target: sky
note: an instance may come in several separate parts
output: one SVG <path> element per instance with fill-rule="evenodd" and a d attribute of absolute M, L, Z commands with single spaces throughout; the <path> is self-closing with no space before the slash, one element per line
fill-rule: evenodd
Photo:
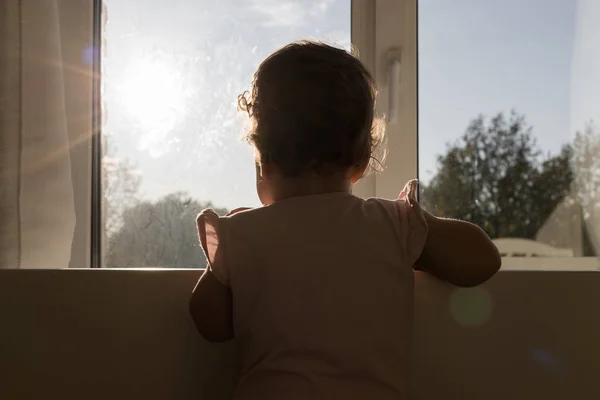
<path fill-rule="evenodd" d="M 249 88 L 253 72 L 263 58 L 279 47 L 293 40 L 308 38 L 324 40 L 348 47 L 350 42 L 350 0 L 222 0 L 218 1 L 180 0 L 105 0 L 107 11 L 103 68 L 104 78 L 103 94 L 105 113 L 104 133 L 113 149 L 111 157 L 130 160 L 142 177 L 142 196 L 153 200 L 172 192 L 184 191 L 201 201 L 211 201 L 218 206 L 230 207 L 259 205 L 255 190 L 252 150 L 241 140 L 245 127 L 243 116 L 234 109 L 237 95 Z M 586 14 L 577 9 L 577 0 L 421 0 L 419 6 L 419 176 L 427 182 L 435 172 L 437 156 L 444 153 L 446 146 L 462 135 L 469 122 L 480 114 L 489 116 L 513 110 L 525 115 L 542 150 L 554 153 L 571 138 L 591 112 L 573 113 L 573 88 L 579 88 L 579 101 L 592 94 L 582 80 L 572 79 L 574 59 L 580 66 L 589 50 L 584 46 L 575 47 L 575 36 L 594 21 L 582 22 Z"/>
<path fill-rule="evenodd" d="M 453 141 L 461 135 L 470 121 L 480 114 L 490 117 L 500 112 L 508 113 L 513 110 L 525 116 L 542 150 L 555 152 L 573 136 L 570 130 L 570 108 L 571 66 L 574 40 L 576 1 L 568 0 L 421 0 L 419 10 L 419 123 L 420 175 L 427 180 L 435 171 L 435 155 L 444 153 L 447 143 Z"/>

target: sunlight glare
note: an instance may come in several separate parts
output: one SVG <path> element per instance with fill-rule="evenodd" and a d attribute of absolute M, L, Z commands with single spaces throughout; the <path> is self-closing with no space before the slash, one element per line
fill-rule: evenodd
<path fill-rule="evenodd" d="M 139 59 L 126 70 L 120 90 L 121 99 L 130 116 L 135 119 L 140 130 L 139 135 L 139 144 L 142 149 L 147 149 L 154 153 L 167 144 L 166 140 L 169 134 L 182 119 L 185 113 L 186 100 L 184 80 L 181 73 L 165 59 Z"/>

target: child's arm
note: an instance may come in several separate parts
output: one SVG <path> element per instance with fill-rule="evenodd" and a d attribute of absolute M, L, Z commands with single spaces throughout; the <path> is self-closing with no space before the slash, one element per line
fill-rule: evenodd
<path fill-rule="evenodd" d="M 498 271 L 501 265 L 501 258 L 498 250 L 484 231 L 475 225 L 464 221 L 438 218 L 428 213 L 423 211 L 429 230 L 424 249 L 417 261 L 415 269 L 422 269 L 445 281 L 458 286 L 467 287 L 476 286 L 488 280 Z"/>
<path fill-rule="evenodd" d="M 189 304 L 189 310 L 198 331 L 205 339 L 211 342 L 223 342 L 234 338 L 233 323 L 233 307 L 232 292 L 228 284 L 228 274 L 226 264 L 223 259 L 225 256 L 222 250 L 222 243 L 219 237 L 221 223 L 219 217 L 211 210 L 204 210 L 197 218 L 197 227 L 201 246 L 206 256 L 208 265 L 193 291 Z M 244 211 L 250 208 L 239 208 L 230 212 L 228 216 Z"/>
<path fill-rule="evenodd" d="M 222 284 L 214 275 L 211 271 L 207 268 L 199 280 L 192 294 L 189 304 L 190 313 L 198 331 L 207 341 L 214 342 L 223 342 L 233 338 L 232 307 L 232 296 L 230 288 Z"/>

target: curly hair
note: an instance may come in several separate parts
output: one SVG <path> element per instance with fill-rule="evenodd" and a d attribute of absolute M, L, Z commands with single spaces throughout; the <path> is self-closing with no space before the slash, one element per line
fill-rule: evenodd
<path fill-rule="evenodd" d="M 289 44 L 273 53 L 262 62 L 254 75 L 251 92 L 246 91 L 238 97 L 238 108 L 248 113 L 252 124 L 245 138 L 257 150 L 259 163 L 274 163 L 285 176 L 295 176 L 308 172 L 340 171 L 369 164 L 374 171 L 380 168 L 383 155 L 377 158 L 374 154 L 383 140 L 383 123 L 375 117 L 376 85 L 371 75 L 355 55 L 320 42 L 300 41 Z"/>

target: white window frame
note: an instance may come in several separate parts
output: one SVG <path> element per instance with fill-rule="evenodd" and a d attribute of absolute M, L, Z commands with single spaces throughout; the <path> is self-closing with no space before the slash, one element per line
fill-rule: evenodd
<path fill-rule="evenodd" d="M 417 121 L 418 99 L 417 95 L 418 85 L 417 42 L 417 0 L 352 0 L 352 43 L 359 50 L 360 58 L 374 76 L 379 90 L 376 110 L 378 115 L 388 119 L 386 126 L 387 154 L 382 172 L 367 177 L 357 184 L 354 193 L 363 197 L 371 197 L 396 198 L 406 182 L 418 177 L 418 125 Z M 400 61 L 400 75 L 394 85 L 392 74 L 397 73 L 392 66 L 393 60 Z M 396 117 L 389 121 L 390 116 Z"/>
<path fill-rule="evenodd" d="M 383 172 L 366 176 L 354 187 L 354 193 L 362 197 L 372 197 L 395 198 L 408 180 L 418 177 L 418 0 L 351 0 L 351 42 L 358 49 L 361 60 L 372 73 L 380 90 L 376 110 L 379 116 L 389 117 L 391 113 L 395 118 L 387 123 L 386 133 L 388 149 Z M 84 145 L 72 150 L 73 170 L 73 180 L 78 220 L 72 252 L 71 267 L 81 268 L 102 267 L 103 258 L 101 252 L 104 233 L 101 222 L 101 205 L 97 200 L 101 199 L 100 174 L 100 129 L 101 125 L 100 116 L 99 80 L 96 80 L 92 129 L 93 135 L 84 141 Z M 100 46 L 102 0 L 63 0 L 79 10 L 70 14 L 75 18 L 84 15 L 90 15 L 90 24 L 94 27 L 93 36 L 96 45 Z M 503 269 L 528 270 L 564 270 L 565 264 L 574 259 L 516 259 L 506 258 Z M 391 57 L 400 61 L 400 74 L 396 84 L 391 84 Z M 598 260 L 585 260 L 585 266 L 578 266 L 577 270 L 597 270 Z M 101 66 L 97 62 L 93 73 L 99 74 Z M 82 48 L 84 43 L 72 43 Z"/>
<path fill-rule="evenodd" d="M 377 113 L 386 117 L 395 112 L 395 119 L 387 122 L 387 156 L 383 172 L 366 177 L 355 186 L 354 193 L 362 197 L 379 197 L 391 199 L 395 198 L 408 180 L 418 177 L 418 0 L 352 0 L 352 44 L 358 48 L 361 59 L 374 76 L 379 90 Z M 533 271 L 596 271 L 600 269 L 600 263 L 597 257 L 552 257 L 548 258 L 532 257 L 504 257 L 502 270 Z M 390 51 L 395 51 L 400 61 L 400 74 L 399 85 L 390 85 Z M 390 96 L 395 96 L 396 101 L 391 103 L 395 110 L 390 110 Z"/>
<path fill-rule="evenodd" d="M 358 50 L 361 59 L 375 78 L 379 91 L 376 113 L 386 119 L 391 113 L 398 117 L 393 121 L 388 121 L 386 129 L 387 153 L 383 171 L 363 178 L 354 189 L 354 193 L 362 197 L 372 197 L 395 198 L 408 180 L 418 177 L 417 119 L 417 0 L 351 0 L 351 41 Z M 89 138 L 89 152 L 81 156 L 87 160 L 84 171 L 89 171 L 88 175 L 92 177 L 91 182 L 78 182 L 79 194 L 76 198 L 84 203 L 90 212 L 87 216 L 87 232 L 77 232 L 78 241 L 73 245 L 73 266 L 98 268 L 104 266 L 102 253 L 103 243 L 101 192 L 101 105 L 99 80 L 96 79 L 94 97 L 93 135 Z M 95 45 L 101 46 L 102 10 L 102 0 L 68 0 L 83 4 L 92 9 Z M 395 51 L 400 65 L 400 77 L 393 89 L 390 84 L 390 51 Z M 98 59 L 93 73 L 100 74 L 101 68 Z M 390 93 L 397 100 L 391 103 L 396 109 L 390 110 Z"/>

